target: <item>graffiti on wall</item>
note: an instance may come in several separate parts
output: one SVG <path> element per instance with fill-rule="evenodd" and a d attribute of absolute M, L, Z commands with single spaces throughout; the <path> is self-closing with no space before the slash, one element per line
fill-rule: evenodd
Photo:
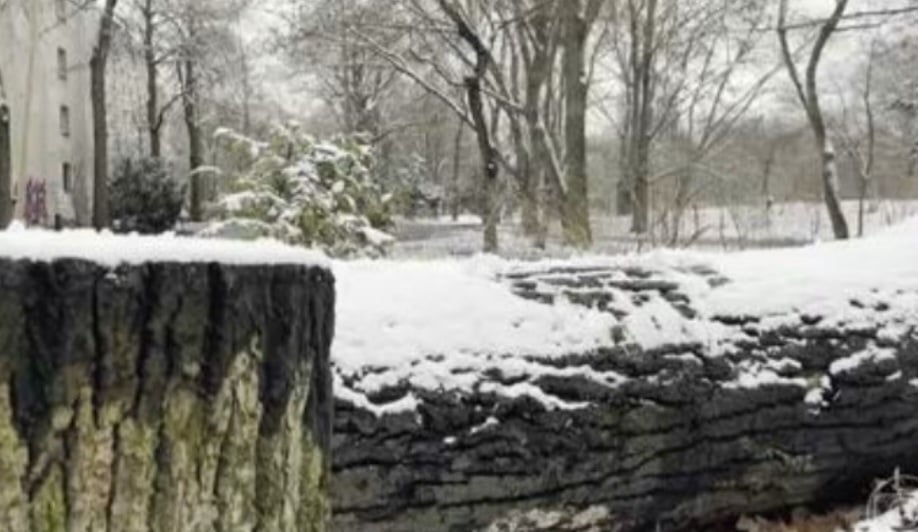
<path fill-rule="evenodd" d="M 37 225 L 48 225 L 47 196 L 47 184 L 44 179 L 34 178 L 30 178 L 27 183 L 25 198 L 24 216 L 26 224 L 30 226 Z"/>

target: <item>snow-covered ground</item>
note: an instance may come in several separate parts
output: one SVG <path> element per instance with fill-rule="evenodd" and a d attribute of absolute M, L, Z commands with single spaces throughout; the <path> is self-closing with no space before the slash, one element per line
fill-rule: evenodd
<path fill-rule="evenodd" d="M 333 353 L 339 397 L 381 413 L 413 409 L 417 400 L 409 394 L 397 403 L 378 407 L 367 398 L 377 391 L 407 383 L 416 388 L 432 390 L 469 390 L 491 370 L 521 378 L 512 387 L 488 382 L 489 390 L 504 396 L 528 395 L 553 408 L 576 408 L 543 394 L 531 381 L 547 374 L 583 376 L 607 386 L 617 386 L 622 377 L 613 373 L 599 373 L 587 368 L 559 369 L 537 361 L 624 344 L 650 349 L 667 345 L 702 344 L 713 357 L 730 351 L 743 335 L 740 327 L 727 325 L 717 317 L 754 317 L 759 327 L 776 330 L 783 325 L 797 326 L 816 315 L 822 327 L 853 328 L 883 327 L 881 334 L 894 339 L 908 333 L 918 321 L 918 217 L 864 239 L 775 250 L 762 250 L 730 254 L 688 251 L 659 251 L 641 255 L 579 257 L 575 259 L 526 262 L 478 256 L 467 259 L 339 262 L 334 265 L 338 289 L 338 324 Z M 565 292 L 553 284 L 552 271 L 570 269 L 612 272 L 610 291 L 615 302 L 611 311 L 569 304 L 561 296 L 551 305 L 521 298 L 511 293 L 512 278 L 524 272 L 541 289 Z M 688 299 L 695 315 L 682 313 L 660 294 L 636 304 L 627 290 L 614 288 L 616 276 L 630 269 L 652 273 L 653 280 L 671 284 Z M 747 387 L 782 381 L 780 367 L 754 363 L 742 368 L 734 386 Z M 840 372 L 883 354 L 873 347 L 835 365 Z"/>
<path fill-rule="evenodd" d="M 774 204 L 769 210 L 762 206 L 713 207 L 689 211 L 682 221 L 680 246 L 715 251 L 796 246 L 832 239 L 832 229 L 824 205 L 819 203 Z M 396 233 L 399 241 L 394 250 L 395 258 L 434 258 L 452 256 L 472 256 L 482 248 L 481 219 L 467 215 L 452 223 L 449 218 L 401 220 Z M 595 214 L 592 219 L 596 253 L 613 254 L 643 251 L 668 244 L 669 240 L 661 234 L 654 238 L 638 238 L 629 234 L 630 218 Z M 564 257 L 570 255 L 570 251 L 563 248 L 558 228 L 553 228 L 547 252 L 535 253 L 517 223 L 510 221 L 500 227 L 502 255 L 517 258 L 531 258 L 535 256 Z M 870 205 L 865 217 L 865 234 L 874 234 L 918 214 L 918 201 L 883 201 Z M 857 202 L 847 201 L 844 206 L 852 232 L 857 230 Z"/>

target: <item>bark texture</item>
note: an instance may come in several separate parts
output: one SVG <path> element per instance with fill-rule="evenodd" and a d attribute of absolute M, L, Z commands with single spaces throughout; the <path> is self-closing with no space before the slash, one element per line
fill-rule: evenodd
<path fill-rule="evenodd" d="M 738 517 L 867 500 L 872 479 L 887 477 L 897 466 L 908 472 L 918 468 L 918 336 L 915 324 L 830 326 L 821 316 L 800 316 L 798 325 L 773 327 L 765 320 L 743 316 L 716 316 L 711 324 L 736 330 L 735 350 L 713 354 L 707 344 L 666 345 L 648 351 L 632 345 L 532 362 L 567 370 L 564 377 L 505 375 L 495 370 L 483 382 L 535 384 L 539 393 L 573 406 L 568 410 L 550 410 L 530 397 L 508 398 L 482 392 L 485 386 L 450 392 L 427 391 L 402 385 L 368 397 L 381 406 L 413 393 L 421 402 L 416 412 L 380 417 L 341 400 L 336 408 L 332 497 L 335 509 L 334 528 L 340 531 L 602 530 L 629 531 L 734 530 Z M 680 287 L 639 270 L 560 270 L 509 279 L 519 296 L 549 303 L 563 293 L 576 302 L 615 312 L 613 299 L 625 297 L 635 305 L 664 300 L 676 311 L 688 315 L 695 313 Z M 757 363 L 774 368 L 776 377 L 757 383 L 746 382 L 738 376 Z M 890 308 L 883 302 L 850 301 L 851 308 L 883 315 Z M 526 519 L 525 513 L 535 509 L 560 511 L 554 518 Z M 605 386 L 589 375 L 618 375 L 617 384 Z M 702 273 L 713 286 L 726 281 Z M 883 356 L 851 356 L 874 351 Z"/>
<path fill-rule="evenodd" d="M 74 260 L 41 263 L 0 261 L 0 452 L 0 529 L 10 531 L 159 531 L 182 532 L 223 530 L 324 531 L 328 514 L 326 490 L 331 418 L 329 352 L 333 323 L 334 287 L 329 271 L 303 266 L 244 266 L 157 264 L 109 268 Z"/>
<path fill-rule="evenodd" d="M 5 96 L 3 92 L 2 79 L 0 77 L 0 228 L 5 228 L 11 221 L 13 216 L 12 189 L 12 160 L 10 115 L 9 108 L 5 103 Z"/>
<path fill-rule="evenodd" d="M 104 229 L 111 225 L 109 186 L 108 114 L 107 107 L 107 65 L 114 32 L 114 18 L 118 0 L 106 0 L 96 43 L 90 60 L 91 94 L 93 125 L 93 159 L 94 169 L 93 192 L 93 224 L 96 229 Z"/>

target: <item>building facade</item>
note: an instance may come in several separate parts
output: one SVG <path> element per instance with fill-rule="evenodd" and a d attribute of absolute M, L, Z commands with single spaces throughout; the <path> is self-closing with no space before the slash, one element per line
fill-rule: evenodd
<path fill-rule="evenodd" d="M 56 223 L 86 225 L 91 220 L 93 165 L 93 140 L 89 65 L 94 38 L 94 15 L 91 10 L 76 10 L 71 0 L 0 0 L 0 99 L 7 110 L 7 143 L 0 139 L 0 150 L 7 150 L 9 186 L 0 185 L 0 201 L 9 201 L 13 217 L 32 225 L 52 226 Z"/>

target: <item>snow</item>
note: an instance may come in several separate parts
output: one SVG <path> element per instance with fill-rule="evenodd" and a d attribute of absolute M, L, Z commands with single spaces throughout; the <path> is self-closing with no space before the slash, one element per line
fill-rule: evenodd
<path fill-rule="evenodd" d="M 0 231 L 0 258 L 48 262 L 58 259 L 75 259 L 84 260 L 111 267 L 127 264 L 141 264 L 154 262 L 203 263 L 213 262 L 240 265 L 281 264 L 314 265 L 328 267 L 330 263 L 323 254 L 303 248 L 293 247 L 271 240 L 241 242 L 211 239 L 186 238 L 173 235 L 156 236 L 116 235 L 107 232 L 99 233 L 89 230 L 72 230 L 57 232 L 40 229 L 25 229 L 20 223 L 14 223 L 7 231 Z"/>
<path fill-rule="evenodd" d="M 838 375 L 851 372 L 855 370 L 862 365 L 869 362 L 878 362 L 884 360 L 895 360 L 895 350 L 891 349 L 880 349 L 875 346 L 870 347 L 847 357 L 836 360 L 830 365 L 829 372 L 832 375 Z"/>
<path fill-rule="evenodd" d="M 349 371 L 359 371 L 361 367 L 396 366 L 418 362 L 429 356 L 490 353 L 523 356 L 554 356 L 586 351 L 609 343 L 615 318 L 599 311 L 570 305 L 548 306 L 518 298 L 492 277 L 480 273 L 487 263 L 473 260 L 447 262 L 376 262 L 370 261 L 340 262 L 335 265 L 338 293 L 338 324 L 335 342 L 335 362 Z"/>
<path fill-rule="evenodd" d="M 650 349 L 668 345 L 703 345 L 707 357 L 730 352 L 745 334 L 741 326 L 727 326 L 715 317 L 754 317 L 754 327 L 771 331 L 785 325 L 800 327 L 815 316 L 819 326 L 845 329 L 882 328 L 878 336 L 884 343 L 914 333 L 918 317 L 918 218 L 863 240 L 817 244 L 803 248 L 744 252 L 734 254 L 664 251 L 640 255 L 578 257 L 573 259 L 524 262 L 484 256 L 446 260 L 373 261 L 335 262 L 334 267 L 338 290 L 338 324 L 333 349 L 334 367 L 340 381 L 349 383 L 338 391 L 377 415 L 415 408 L 417 399 L 409 396 L 395 404 L 377 405 L 366 399 L 375 392 L 406 383 L 417 389 L 461 392 L 475 390 L 504 397 L 529 396 L 551 409 L 582 408 L 547 394 L 533 383 L 542 376 L 578 376 L 611 388 L 622 385 L 626 377 L 585 367 L 558 368 L 547 362 L 555 358 L 621 345 L 612 333 L 619 328 L 625 332 L 625 344 Z M 518 273 L 547 272 L 534 278 L 540 288 L 551 288 L 549 270 L 560 267 L 594 267 L 614 271 L 635 266 L 679 287 L 698 317 L 684 316 L 661 296 L 650 294 L 644 301 L 634 302 L 626 291 L 614 292 L 614 306 L 624 317 L 574 304 L 560 296 L 552 306 L 513 295 L 507 276 Z M 892 350 L 871 346 L 863 352 L 835 361 L 828 375 L 815 386 L 803 379 L 783 377 L 792 361 L 753 361 L 738 365 L 736 378 L 725 386 L 737 389 L 786 384 L 806 389 L 807 403 L 820 406 L 831 390 L 829 376 L 851 371 L 861 364 L 894 355 Z M 726 282 L 710 284 L 700 271 L 710 272 Z M 563 288 L 554 287 L 556 296 L 563 294 Z"/>
<path fill-rule="evenodd" d="M 915 527 L 918 522 L 918 493 L 912 493 L 906 497 L 902 504 L 878 516 L 863 521 L 854 525 L 851 530 L 855 532 L 901 532 L 909 530 L 915 530 Z"/>
<path fill-rule="evenodd" d="M 711 296 L 709 309 L 714 312 L 759 315 L 776 314 L 795 310 L 803 314 L 810 310 L 824 310 L 827 305 L 842 303 L 847 304 L 850 298 L 865 296 L 870 299 L 891 294 L 897 291 L 918 289 L 918 223 L 913 218 L 902 226 L 866 239 L 827 243 L 801 248 L 757 251 L 709 256 L 709 262 L 722 274 L 734 282 Z"/>

